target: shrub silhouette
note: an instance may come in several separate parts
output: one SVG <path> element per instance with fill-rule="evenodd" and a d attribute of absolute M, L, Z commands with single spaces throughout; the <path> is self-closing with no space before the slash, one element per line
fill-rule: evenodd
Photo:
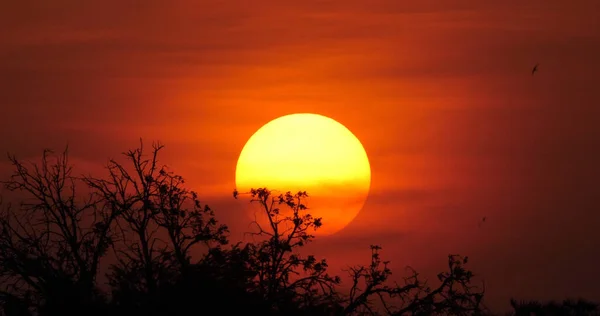
<path fill-rule="evenodd" d="M 217 222 L 211 208 L 201 204 L 196 193 L 185 188 L 184 179 L 159 163 L 160 144 L 154 144 L 148 156 L 142 143 L 138 148 L 124 153 L 127 164 L 109 160 L 106 177 L 74 176 L 66 151 L 58 155 L 45 150 L 40 164 L 29 164 L 9 155 L 15 174 L 2 183 L 8 190 L 24 192 L 26 196 L 18 205 L 4 203 L 0 218 L 0 272 L 2 287 L 0 299 L 3 315 L 176 315 L 244 313 L 270 315 L 481 315 L 489 313 L 483 304 L 484 289 L 472 285 L 473 273 L 465 267 L 469 258 L 456 255 L 448 255 L 448 269 L 438 275 L 437 286 L 430 285 L 413 269 L 401 284 L 390 282 L 391 271 L 381 258 L 379 246 L 371 246 L 370 263 L 348 269 L 349 293 L 342 293 L 342 278 L 330 273 L 326 260 L 306 253 L 302 248 L 315 238 L 311 233 L 323 225 L 321 218 L 313 218 L 305 206 L 306 192 L 275 194 L 267 188 L 258 188 L 245 192 L 234 192 L 234 197 L 249 196 L 270 219 L 266 228 L 254 222 L 255 241 L 230 244 L 227 227 Z M 595 310 L 594 304 L 564 302 L 561 311 L 568 307 L 570 313 Z M 512 301 L 516 314 L 534 307 Z M 102 269 L 108 283 L 98 281 L 101 264 L 109 269 Z"/>
<path fill-rule="evenodd" d="M 518 316 L 524 315 L 531 316 L 545 315 L 552 316 L 587 316 L 600 315 L 599 304 L 581 299 L 576 301 L 572 300 L 565 300 L 562 302 L 551 301 L 543 303 L 536 301 L 518 301 L 514 299 L 511 299 L 510 303 L 513 310 L 513 315 Z"/>

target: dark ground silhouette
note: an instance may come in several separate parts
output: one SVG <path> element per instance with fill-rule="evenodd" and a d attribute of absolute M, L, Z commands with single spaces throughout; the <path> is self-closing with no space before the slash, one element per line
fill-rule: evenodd
<path fill-rule="evenodd" d="M 216 222 L 212 209 L 200 203 L 197 193 L 185 189 L 184 179 L 158 164 L 157 157 L 163 146 L 155 144 L 147 154 L 142 146 L 125 153 L 128 161 L 126 165 L 110 160 L 105 177 L 73 175 L 67 152 L 57 155 L 45 150 L 40 164 L 28 164 L 10 155 L 15 173 L 2 184 L 9 190 L 26 193 L 27 197 L 19 203 L 3 203 L 0 220 L 0 299 L 3 315 L 218 315 L 225 314 L 298 315 L 491 315 L 484 303 L 485 287 L 472 281 L 474 274 L 466 268 L 468 257 L 448 255 L 448 269 L 438 274 L 437 280 L 425 281 L 414 271 L 399 284 L 389 281 L 391 272 L 380 256 L 380 247 L 372 245 L 370 262 L 349 269 L 350 290 L 346 294 L 340 290 L 341 278 L 329 272 L 326 260 L 302 253 L 302 247 L 315 238 L 310 234 L 322 225 L 321 219 L 308 214 L 303 202 L 308 196 L 306 192 L 275 195 L 265 187 L 247 192 L 234 192 L 234 198 L 247 194 L 270 218 L 267 228 L 255 223 L 256 242 L 230 244 L 227 226 Z M 581 300 L 558 303 L 520 302 L 512 300 L 513 315 L 599 315 L 597 304 Z M 107 276 L 108 288 L 98 281 L 101 262 L 110 266 Z M 279 208 L 288 208 L 292 215 L 283 217 Z M 191 252 L 201 255 L 192 259 Z"/>

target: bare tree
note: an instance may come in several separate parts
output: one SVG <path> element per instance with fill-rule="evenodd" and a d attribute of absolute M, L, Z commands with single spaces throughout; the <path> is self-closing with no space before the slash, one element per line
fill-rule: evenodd
<path fill-rule="evenodd" d="M 0 273 L 3 288 L 0 292 L 0 299 L 5 310 L 25 310 L 37 313 L 77 313 L 101 310 L 96 305 L 105 298 L 97 288 L 96 278 L 101 260 L 111 248 L 116 254 L 117 263 L 112 265 L 112 272 L 109 276 L 114 293 L 113 301 L 118 300 L 120 294 L 136 304 L 156 296 L 162 283 L 175 282 L 183 277 L 190 265 L 192 248 L 202 244 L 214 248 L 227 243 L 227 227 L 218 224 L 211 209 L 200 204 L 196 193 L 185 188 L 183 177 L 174 174 L 158 162 L 158 153 L 163 147 L 156 143 L 149 158 L 145 156 L 142 144 L 139 148 L 125 152 L 131 165 L 124 165 L 112 160 L 108 163 L 108 178 L 73 176 L 66 149 L 62 155 L 53 155 L 51 151 L 44 151 L 41 163 L 25 163 L 9 155 L 16 170 L 9 180 L 1 183 L 8 189 L 25 193 L 25 199 L 17 206 L 6 204 L 0 214 Z"/>
<path fill-rule="evenodd" d="M 147 300 L 156 296 L 161 281 L 168 281 L 180 275 L 190 263 L 190 251 L 194 245 L 203 243 L 207 245 L 212 242 L 219 244 L 227 243 L 226 235 L 228 227 L 218 224 L 211 209 L 200 204 L 197 194 L 184 188 L 184 179 L 168 170 L 167 166 L 159 164 L 158 155 L 163 146 L 155 143 L 149 156 L 145 156 L 143 143 L 139 148 L 123 153 L 129 162 L 129 167 L 111 159 L 107 167 L 109 176 L 105 179 L 87 177 L 85 181 L 106 205 L 120 215 L 116 222 L 120 244 L 114 247 L 118 263 L 112 267 L 111 281 L 113 286 L 122 290 L 127 289 L 131 293 L 148 293 Z"/>
<path fill-rule="evenodd" d="M 92 195 L 78 192 L 80 179 L 72 174 L 72 167 L 69 163 L 67 149 L 60 155 L 54 155 L 50 150 L 44 150 L 40 163 L 26 163 L 9 154 L 10 160 L 15 169 L 9 180 L 1 182 L 9 191 L 19 191 L 25 193 L 25 199 L 18 206 L 10 205 L 3 206 L 0 218 L 0 273 L 2 280 L 4 298 L 12 300 L 14 307 L 16 301 L 30 309 L 40 311 L 41 307 L 61 309 L 68 305 L 73 307 L 73 300 L 85 305 L 97 299 L 98 293 L 95 284 L 99 263 L 112 241 L 111 225 L 118 215 L 114 209 L 108 208 Z"/>
<path fill-rule="evenodd" d="M 380 260 L 379 246 L 371 246 L 371 265 L 354 267 L 348 271 L 352 280 L 352 286 L 347 300 L 344 314 L 378 315 L 382 314 L 378 310 L 383 309 L 385 315 L 481 315 L 488 312 L 482 304 L 485 289 L 470 285 L 474 274 L 463 267 L 468 261 L 468 257 L 461 257 L 457 255 L 448 255 L 448 271 L 438 274 L 439 287 L 432 287 L 420 279 L 419 274 L 413 269 L 408 267 L 411 273 L 402 284 L 397 283 L 389 284 L 389 278 L 392 273 L 388 266 L 389 262 Z"/>

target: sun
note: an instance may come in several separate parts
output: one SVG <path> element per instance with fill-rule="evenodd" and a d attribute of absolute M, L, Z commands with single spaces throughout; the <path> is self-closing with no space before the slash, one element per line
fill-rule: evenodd
<path fill-rule="evenodd" d="M 265 187 L 282 192 L 290 191 L 294 193 L 300 191 L 307 191 L 309 197 L 306 202 L 310 215 L 323 218 L 323 226 L 316 231 L 314 235 L 329 235 L 338 232 L 352 221 L 362 209 L 370 190 L 371 174 L 369 160 L 365 150 L 358 138 L 342 124 L 326 116 L 308 113 L 301 113 L 283 116 L 269 122 L 263 126 L 251 136 L 241 151 L 236 168 L 236 184 L 238 192 L 247 192 L 251 188 Z M 255 209 L 250 212 L 252 220 L 256 217 L 259 224 L 267 224 L 267 217 Z"/>

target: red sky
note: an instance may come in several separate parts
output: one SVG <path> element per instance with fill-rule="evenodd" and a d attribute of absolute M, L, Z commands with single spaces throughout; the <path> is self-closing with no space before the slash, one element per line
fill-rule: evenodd
<path fill-rule="evenodd" d="M 398 1 L 394 0 L 298 1 L 76 1 L 72 0 L 20 1 L 0 3 L 0 133 L 0 150 L 26 158 L 38 156 L 45 147 L 61 149 L 68 143 L 78 164 L 97 170 L 109 158 L 137 145 L 139 137 L 166 143 L 163 161 L 174 167 L 234 231 L 247 227 L 239 215 L 242 205 L 230 198 L 234 183 L 235 163 L 245 142 L 260 126 L 277 117 L 296 112 L 312 112 L 328 116 L 347 126 L 364 144 L 372 166 L 372 191 L 362 212 L 352 224 L 335 236 L 316 241 L 315 248 L 338 264 L 367 263 L 370 243 L 380 243 L 400 276 L 406 263 L 426 272 L 443 268 L 448 252 L 470 255 L 473 269 L 485 278 L 491 307 L 506 308 L 510 295 L 527 298 L 560 298 L 580 295 L 600 300 L 598 265 L 599 216 L 600 107 L 597 75 L 600 71 L 600 26 L 597 21 L 600 3 L 594 0 L 466 1 Z M 539 72 L 531 76 L 531 67 L 539 62 Z M 489 219 L 480 229 L 477 223 L 484 215 Z"/>

